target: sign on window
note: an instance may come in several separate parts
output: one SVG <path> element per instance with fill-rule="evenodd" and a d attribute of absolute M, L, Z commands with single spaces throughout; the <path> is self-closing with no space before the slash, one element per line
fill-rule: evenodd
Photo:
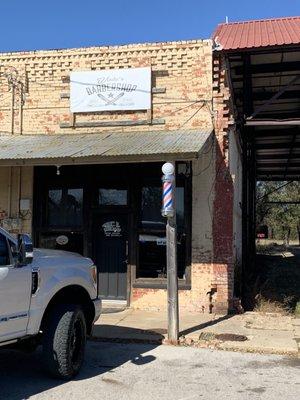
<path fill-rule="evenodd" d="M 144 68 L 139 68 L 123 69 L 95 71 L 73 72 L 70 75 L 70 107 L 72 113 L 81 112 L 113 111 L 124 110 L 142 110 L 151 108 L 151 68 L 148 67 Z"/>

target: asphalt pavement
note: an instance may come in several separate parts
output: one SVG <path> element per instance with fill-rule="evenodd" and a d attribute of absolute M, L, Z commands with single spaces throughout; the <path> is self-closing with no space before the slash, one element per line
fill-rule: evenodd
<path fill-rule="evenodd" d="M 103 342 L 88 342 L 85 364 L 79 376 L 72 382 L 62 382 L 48 378 L 41 369 L 38 352 L 29 355 L 5 350 L 0 351 L 0 400 L 44 399 L 83 400 L 134 400 L 160 399 L 185 400 L 252 399 L 300 399 L 300 359 L 290 357 L 241 353 L 186 347 L 175 347 L 164 345 L 134 344 L 126 344 Z"/>

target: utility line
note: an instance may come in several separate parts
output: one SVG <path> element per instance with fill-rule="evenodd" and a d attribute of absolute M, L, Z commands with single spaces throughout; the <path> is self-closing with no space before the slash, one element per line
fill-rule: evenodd
<path fill-rule="evenodd" d="M 173 110 L 170 114 L 158 116 L 160 118 L 166 118 L 172 116 L 173 116 L 174 113 L 177 113 L 194 105 L 200 101 L 196 101 L 183 107 Z M 178 129 L 180 129 L 196 115 L 203 107 L 205 103 L 204 102 L 193 114 L 193 115 L 188 118 Z M 24 132 L 23 130 L 23 135 L 30 134 L 28 135 L 35 134 L 36 134 L 36 131 L 30 131 Z M 9 134 L 12 132 L 6 131 L 1 131 L 0 129 L 0 134 Z M 104 128 L 108 128 L 110 127 L 106 127 Z M 61 134 L 61 133 L 62 132 L 58 133 Z M 213 144 L 212 142 L 212 144 L 211 147 Z"/>
<path fill-rule="evenodd" d="M 179 129 L 180 129 L 188 123 L 191 119 L 195 117 L 198 112 L 203 108 L 204 104 L 203 104 L 195 111 L 196 112 L 192 114 L 184 123 L 180 125 Z"/>
<path fill-rule="evenodd" d="M 279 187 L 275 189 L 274 189 L 267 193 L 257 199 L 257 202 L 268 196 L 273 193 L 276 192 L 282 188 L 296 181 L 290 181 L 288 182 L 287 182 Z"/>
<path fill-rule="evenodd" d="M 54 84 L 39 82 L 35 80 L 27 80 L 27 86 L 34 84 L 44 87 L 49 88 L 53 88 L 63 90 L 61 91 L 66 90 L 64 86 L 72 82 L 80 84 L 87 86 L 90 85 L 98 86 L 97 85 L 96 83 L 89 83 L 77 81 L 70 81 L 65 83 L 59 84 Z M 165 96 L 161 97 L 159 96 L 158 99 L 173 100 L 169 102 L 153 103 L 154 104 L 171 104 L 176 102 L 180 103 L 180 102 L 184 103 L 185 102 L 196 102 L 196 101 L 209 103 L 212 101 L 209 99 L 192 99 L 176 97 L 171 97 Z M 164 95 L 164 93 L 153 93 L 151 89 L 150 91 L 141 89 L 137 89 L 135 90 L 142 93 L 146 93 L 157 96 L 159 95 Z M 21 82 L 20 78 L 27 79 L 25 78 L 26 77 L 18 76 L 18 81 L 17 79 L 16 84 Z M 108 89 L 114 89 L 114 87 L 112 86 L 106 85 L 104 86 Z M 0 75 L 7 76 L 7 73 L 0 73 Z"/>
<path fill-rule="evenodd" d="M 172 100 L 176 101 L 181 102 L 191 102 L 202 101 L 208 103 L 212 101 L 208 99 L 189 99 L 185 98 L 173 97 L 164 96 L 160 98 L 162 98 L 168 100 Z M 36 81 L 28 81 L 28 86 L 34 83 L 41 86 L 48 87 L 52 87 L 58 89 L 64 90 L 65 88 L 62 86 L 58 84 L 59 85 L 53 85 Z M 164 93 L 153 93 L 152 90 L 148 91 L 140 89 L 136 89 L 138 92 L 151 94 L 156 96 L 159 95 L 164 95 Z M 82 82 L 80 83 L 83 85 L 92 85 L 97 86 L 97 84 L 89 84 Z M 105 85 L 108 88 L 113 88 L 113 87 Z M 168 104 L 166 103 L 155 103 L 158 104 Z M 63 85 L 69 84 L 71 82 L 68 82 Z M 172 102 L 169 103 L 173 103 L 173 101 Z M 76 82 L 79 83 L 81 82 Z"/>

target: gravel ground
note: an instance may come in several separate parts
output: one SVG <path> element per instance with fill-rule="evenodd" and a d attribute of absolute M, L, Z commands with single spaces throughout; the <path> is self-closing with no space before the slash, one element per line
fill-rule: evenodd
<path fill-rule="evenodd" d="M 0 354 L 0 399 L 7 400 L 38 399 L 91 400 L 130 399 L 147 400 L 165 399 L 180 400 L 257 399 L 300 399 L 300 359 L 296 359 L 279 356 L 267 356 L 255 354 L 248 354 L 183 347 L 159 346 L 154 345 L 89 342 L 84 367 L 78 377 L 73 382 L 63 382 L 50 379 L 41 371 L 38 352 L 31 355 L 2 350 Z"/>

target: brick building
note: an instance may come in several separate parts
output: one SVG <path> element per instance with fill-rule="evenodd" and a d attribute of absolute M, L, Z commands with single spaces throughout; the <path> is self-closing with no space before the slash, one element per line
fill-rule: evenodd
<path fill-rule="evenodd" d="M 225 311 L 232 307 L 233 289 L 233 267 L 240 257 L 239 231 L 240 221 L 239 197 L 240 163 L 234 132 L 230 127 L 230 99 L 222 58 L 212 57 L 212 42 L 208 39 L 177 42 L 0 54 L 0 212 L 1 226 L 15 233 L 22 231 L 31 232 L 36 246 L 76 251 L 93 258 L 98 266 L 100 280 L 99 293 L 105 299 L 123 301 L 133 307 L 145 309 L 166 309 L 165 222 L 160 214 L 161 200 L 161 164 L 170 159 L 176 162 L 177 180 L 176 199 L 177 203 L 179 296 L 180 308 L 204 312 Z M 70 73 L 76 71 L 111 71 L 145 67 L 151 69 L 151 104 L 149 109 L 82 112 L 70 113 Z M 112 237 L 105 234 L 112 230 L 121 233 Z"/>

